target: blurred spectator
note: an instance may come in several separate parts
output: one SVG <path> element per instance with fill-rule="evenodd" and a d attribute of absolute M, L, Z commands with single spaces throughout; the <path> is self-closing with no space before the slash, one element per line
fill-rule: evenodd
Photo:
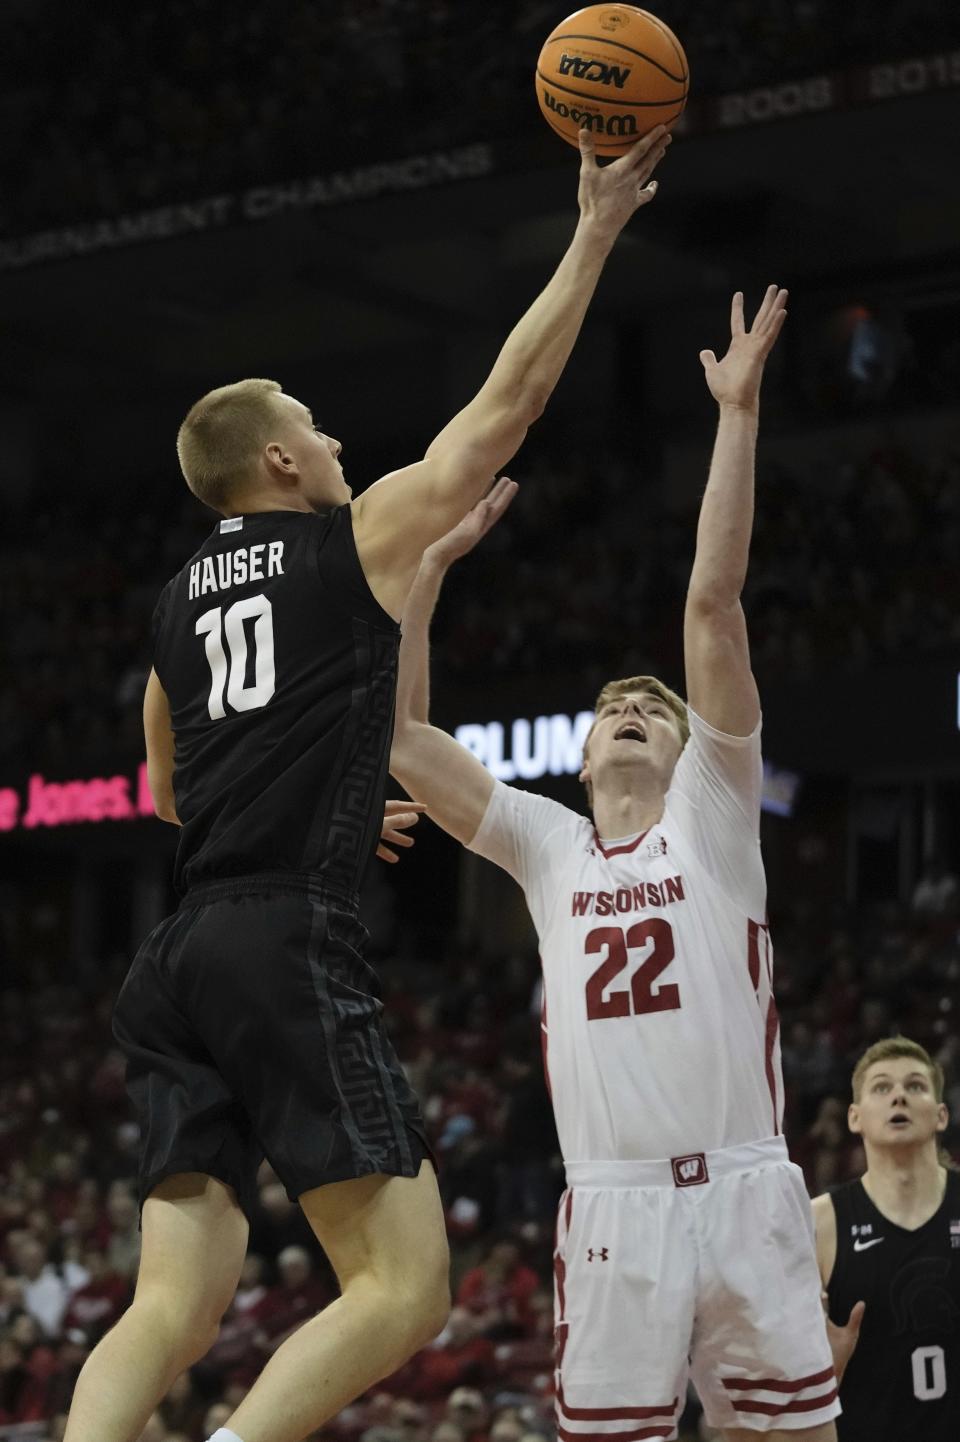
<path fill-rule="evenodd" d="M 104 1253 L 92 1249 L 84 1253 L 84 1267 L 89 1280 L 73 1289 L 63 1320 L 64 1331 L 79 1330 L 97 1341 L 117 1320 L 128 1304 L 132 1293 L 130 1278 L 110 1268 Z"/>
<path fill-rule="evenodd" d="M 90 1275 L 76 1263 L 66 1262 L 57 1267 L 51 1263 L 46 1248 L 32 1236 L 25 1236 L 16 1248 L 25 1310 L 49 1337 L 57 1337 L 73 1289 L 85 1286 Z"/>
<path fill-rule="evenodd" d="M 519 1243 L 509 1238 L 504 1238 L 494 1244 L 483 1261 L 465 1274 L 457 1291 L 457 1303 L 475 1314 L 485 1335 L 493 1337 L 504 1337 L 521 1334 L 530 1328 L 533 1321 L 529 1306 L 531 1296 L 538 1290 L 539 1280 L 534 1271 L 521 1262 Z"/>
<path fill-rule="evenodd" d="M 960 900 L 960 889 L 957 877 L 949 871 L 942 856 L 936 853 L 927 863 L 913 892 L 912 905 L 916 912 L 932 915 L 955 911 Z"/>
<path fill-rule="evenodd" d="M 464 1435 L 468 1442 L 486 1442 L 489 1419 L 489 1406 L 482 1392 L 476 1388 L 461 1386 L 454 1390 L 448 1398 L 445 1413 L 445 1420 L 455 1425 Z"/>
<path fill-rule="evenodd" d="M 131 1192 L 121 1183 L 114 1183 L 109 1190 L 107 1205 L 110 1233 L 105 1255 L 110 1268 L 115 1274 L 134 1279 L 138 1267 L 141 1242 L 138 1204 Z"/>
<path fill-rule="evenodd" d="M 464 1306 L 454 1306 L 451 1311 L 446 1327 L 431 1345 L 415 1355 L 393 1380 L 393 1385 L 400 1391 L 422 1401 L 431 1401 L 445 1397 L 457 1388 L 462 1386 L 481 1387 L 491 1381 L 495 1374 L 495 1351 L 493 1343 L 481 1334 L 482 1321 Z"/>
<path fill-rule="evenodd" d="M 274 1351 L 290 1333 L 325 1306 L 332 1298 L 333 1294 L 327 1279 L 315 1274 L 312 1257 L 303 1247 L 292 1245 L 283 1249 L 277 1258 L 279 1281 L 275 1286 L 267 1288 L 262 1300 L 257 1304 L 257 1316 L 267 1350 Z"/>

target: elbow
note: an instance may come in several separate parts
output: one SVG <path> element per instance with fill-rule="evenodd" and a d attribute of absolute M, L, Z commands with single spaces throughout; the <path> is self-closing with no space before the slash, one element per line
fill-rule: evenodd
<path fill-rule="evenodd" d="M 521 422 L 526 430 L 544 415 L 552 390 L 539 387 L 534 384 L 528 388 L 521 398 Z"/>
<path fill-rule="evenodd" d="M 709 585 L 691 584 L 687 594 L 686 607 L 688 615 L 705 619 L 725 616 L 735 612 L 739 608 L 741 588 L 734 583 L 715 582 Z"/>

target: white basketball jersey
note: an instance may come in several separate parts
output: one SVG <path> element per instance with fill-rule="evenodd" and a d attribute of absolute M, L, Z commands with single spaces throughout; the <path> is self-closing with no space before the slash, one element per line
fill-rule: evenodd
<path fill-rule="evenodd" d="M 760 1140 L 780 1133 L 783 1095 L 777 1014 L 772 992 L 772 953 L 766 924 L 766 887 L 758 842 L 762 772 L 759 726 L 750 738 L 727 737 L 690 712 L 690 738 L 677 764 L 660 821 L 645 833 L 602 842 L 589 821 L 556 802 L 498 783 L 470 849 L 504 867 L 522 886 L 538 933 L 544 981 L 544 1048 L 546 1068 L 564 1160 L 643 1160 L 680 1157 Z"/>

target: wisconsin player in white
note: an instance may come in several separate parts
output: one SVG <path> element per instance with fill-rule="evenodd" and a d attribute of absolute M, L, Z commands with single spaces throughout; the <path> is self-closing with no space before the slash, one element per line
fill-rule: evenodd
<path fill-rule="evenodd" d="M 470 517 L 426 553 L 405 615 L 392 772 L 448 832 L 513 875 L 523 887 L 539 937 L 544 976 L 546 1061 L 568 1182 L 559 1213 L 556 1264 L 558 1432 L 563 1442 L 674 1438 L 690 1371 L 711 1425 L 738 1439 L 756 1434 L 824 1442 L 836 1437 L 837 1388 L 823 1321 L 810 1203 L 781 1136 L 782 1082 L 759 829 L 761 791 L 760 710 L 741 603 L 753 516 L 754 466 L 761 373 L 785 318 L 786 292 L 771 285 L 748 332 L 740 293 L 733 298 L 730 347 L 723 359 L 701 352 L 708 385 L 720 408 L 719 428 L 701 513 L 685 615 L 685 660 L 689 707 L 654 677 L 634 677 L 603 688 L 582 765 L 593 822 L 554 802 L 496 782 L 474 757 L 428 722 L 427 633 L 443 576 L 508 506 L 516 487 L 502 479 Z"/>

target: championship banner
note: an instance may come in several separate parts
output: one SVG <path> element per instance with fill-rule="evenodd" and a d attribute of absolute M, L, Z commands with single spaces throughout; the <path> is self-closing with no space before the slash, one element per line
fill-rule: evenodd
<path fill-rule="evenodd" d="M 509 171 L 542 162 L 542 137 L 531 128 L 531 143 L 482 142 L 316 176 L 264 185 L 22 236 L 0 240 L 0 270 L 18 270 L 48 261 L 75 258 L 118 248 L 276 218 L 282 214 L 378 198 Z M 840 72 L 829 72 L 717 96 L 692 97 L 676 128 L 679 135 L 706 134 L 936 92 L 960 87 L 960 49 L 892 61 Z M 636 123 L 632 116 L 624 118 L 624 125 Z"/>

